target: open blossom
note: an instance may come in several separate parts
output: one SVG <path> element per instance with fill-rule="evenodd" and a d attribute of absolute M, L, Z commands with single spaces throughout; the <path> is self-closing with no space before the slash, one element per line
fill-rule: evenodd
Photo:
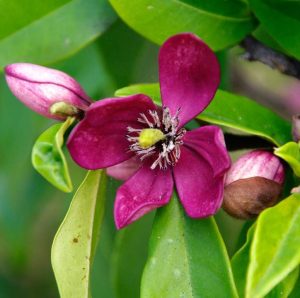
<path fill-rule="evenodd" d="M 67 146 L 74 160 L 81 166 L 88 169 L 95 169 L 112 167 L 114 174 L 124 178 L 128 168 L 131 175 L 123 185 L 117 191 L 115 203 L 115 220 L 117 228 L 121 228 L 129 224 L 154 208 L 161 207 L 169 202 L 175 184 L 181 203 L 189 216 L 195 218 L 206 217 L 216 213 L 222 202 L 224 183 L 224 175 L 230 165 L 230 159 L 226 150 L 222 131 L 217 126 L 206 126 L 190 131 L 185 130 L 184 125 L 205 109 L 212 99 L 219 83 L 219 67 L 216 57 L 206 44 L 194 35 L 186 33 L 173 36 L 164 43 L 160 50 L 159 57 L 159 75 L 162 100 L 162 108 L 155 105 L 148 96 L 140 94 L 119 98 L 110 98 L 99 101 L 90 105 L 86 112 L 85 117 L 74 129 L 69 138 Z"/>
<path fill-rule="evenodd" d="M 15 96 L 27 106 L 36 112 L 46 117 L 60 120 L 64 120 L 69 116 L 75 116 L 79 113 L 86 110 L 92 101 L 91 101 L 77 81 L 68 75 L 60 71 L 38 65 L 27 63 L 15 63 L 5 67 L 6 82 Z"/>

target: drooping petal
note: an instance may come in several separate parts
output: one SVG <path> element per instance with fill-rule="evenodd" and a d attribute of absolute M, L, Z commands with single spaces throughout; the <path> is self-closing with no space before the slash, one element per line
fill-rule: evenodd
<path fill-rule="evenodd" d="M 129 179 L 141 166 L 141 160 L 137 157 L 135 156 L 123 162 L 115 165 L 106 169 L 107 174 L 112 177 L 118 180 L 122 180 L 125 181 Z"/>
<path fill-rule="evenodd" d="M 129 143 L 126 137 L 127 133 L 127 128 L 130 126 L 134 128 L 140 128 L 141 126 L 137 121 L 140 113 L 144 113 L 149 110 L 155 110 L 155 106 L 150 98 L 145 95 L 140 94 L 121 98 L 110 98 L 99 101 L 91 105 L 87 111 L 85 117 L 73 130 L 68 140 L 67 146 L 74 161 L 82 167 L 89 169 L 96 169 L 109 167 L 124 161 L 132 157 L 133 153 L 129 151 Z"/>
<path fill-rule="evenodd" d="M 118 189 L 114 208 L 115 222 L 118 229 L 120 229 L 126 226 L 152 210 L 168 203 L 172 194 L 173 184 L 171 169 L 163 170 L 158 168 L 151 170 L 149 165 L 146 164 L 134 175 L 128 180 Z"/>
<path fill-rule="evenodd" d="M 219 85 L 220 75 L 219 65 L 216 57 L 209 47 L 195 35 L 188 33 L 184 33 L 173 36 L 164 43 L 160 49 L 159 58 L 159 78 L 163 105 L 168 107 L 173 116 L 180 107 L 181 110 L 179 115 L 180 121 L 180 125 L 182 126 L 201 112 L 211 101 Z"/>
<path fill-rule="evenodd" d="M 205 159 L 211 166 L 213 170 L 215 176 L 223 175 L 229 168 L 231 164 L 231 161 L 225 145 L 224 136 L 222 131 L 219 127 L 212 125 L 207 125 L 209 126 L 204 126 L 191 131 L 187 131 L 183 139 L 184 144 L 195 151 Z"/>
<path fill-rule="evenodd" d="M 181 156 L 174 168 L 174 174 L 175 182 L 179 197 L 188 215 L 193 218 L 201 218 L 210 216 L 216 213 L 222 203 L 224 184 L 224 177 L 221 175 L 216 177 L 213 168 L 207 160 L 196 151 L 185 146 L 182 146 L 181 151 Z"/>
<path fill-rule="evenodd" d="M 77 81 L 68 75 L 60 71 L 45 67 L 28 63 L 16 63 L 6 66 L 5 69 L 6 79 L 9 87 L 14 95 L 27 106 L 36 112 L 47 117 L 57 119 L 65 119 L 66 117 L 51 114 L 50 109 L 53 104 L 57 102 L 65 102 L 85 111 L 92 102 Z"/>

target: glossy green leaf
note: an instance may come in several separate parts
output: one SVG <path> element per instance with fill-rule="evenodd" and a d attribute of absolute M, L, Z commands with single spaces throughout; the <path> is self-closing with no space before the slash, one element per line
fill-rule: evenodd
<path fill-rule="evenodd" d="M 299 275 L 299 267 L 298 267 L 292 271 L 292 272 L 288 274 L 286 278 L 285 278 L 274 288 L 264 297 L 266 298 L 285 298 L 290 297 L 291 292 L 292 292 L 295 285 L 297 281 L 297 279 Z"/>
<path fill-rule="evenodd" d="M 299 265 L 300 261 L 300 252 L 299 248 L 300 234 L 300 195 L 295 193 L 277 205 L 262 212 L 258 219 L 251 248 L 246 289 L 246 297 L 251 298 L 259 298 L 265 295 Z"/>
<path fill-rule="evenodd" d="M 233 257 L 231 263 L 235 281 L 240 298 L 245 297 L 245 292 L 247 272 L 249 262 L 250 258 L 250 249 L 253 239 L 255 228 L 254 224 L 248 231 L 247 236 L 247 240 L 237 253 Z M 288 297 L 292 290 L 298 277 L 299 273 L 298 267 L 293 271 L 281 282 L 272 289 L 264 298 L 284 298 Z"/>
<path fill-rule="evenodd" d="M 274 154 L 286 161 L 291 167 L 293 171 L 296 176 L 300 177 L 300 149 L 299 145 L 295 142 L 289 142 L 284 145 L 274 150 Z"/>
<path fill-rule="evenodd" d="M 2 70 L 5 65 L 16 62 L 31 62 L 41 64 L 48 64 L 66 57 L 74 53 L 99 36 L 115 19 L 115 15 L 106 0 L 71 0 L 70 2 L 35 20 L 23 27 L 0 40 L 0 69 Z"/>
<path fill-rule="evenodd" d="M 289 298 L 296 298 L 300 297 L 300 275 L 298 275 L 298 278 L 290 295 Z"/>
<path fill-rule="evenodd" d="M 213 218 L 197 220 L 189 218 L 185 213 L 176 196 L 174 195 L 170 203 L 165 207 L 159 209 L 156 216 L 151 237 L 148 260 L 143 273 L 141 291 L 141 298 L 147 298 L 202 297 L 237 297 L 237 293 L 233 280 L 230 264 L 226 250 L 216 224 Z"/>
<path fill-rule="evenodd" d="M 60 190 L 66 192 L 71 192 L 73 189 L 72 183 L 69 172 L 67 163 L 62 149 L 64 142 L 64 135 L 67 130 L 72 124 L 74 122 L 74 118 L 68 118 L 64 123 L 60 124 L 56 124 L 49 128 L 43 133 L 39 137 L 35 143 L 32 149 L 32 163 L 34 168 L 49 182 L 54 186 Z"/>
<path fill-rule="evenodd" d="M 291 128 L 290 123 L 268 109 L 249 99 L 243 96 L 236 95 L 222 90 L 218 90 L 213 100 L 210 104 L 197 118 L 207 122 L 235 129 L 245 133 L 256 135 L 266 139 L 277 145 L 285 144 L 287 142 L 291 139 Z M 116 91 L 116 96 L 124 96 L 132 94 L 141 93 L 148 94 L 158 105 L 161 101 L 160 97 L 159 84 L 140 84 L 123 88 Z"/>
<path fill-rule="evenodd" d="M 97 243 L 99 231 L 103 216 L 104 210 L 106 182 L 106 177 L 105 172 L 101 170 L 89 171 L 86 177 L 77 191 L 72 201 L 68 211 L 54 239 L 52 247 L 51 256 L 52 265 L 61 298 L 67 298 L 74 297 L 87 298 L 91 296 L 89 284 L 91 269 Z"/>
<path fill-rule="evenodd" d="M 255 38 L 264 44 L 268 46 L 277 51 L 281 52 L 285 52 L 285 51 L 270 35 L 264 27 L 264 26 L 260 24 L 252 34 Z"/>
<path fill-rule="evenodd" d="M 150 238 L 153 219 L 153 213 L 150 213 L 117 233 L 115 243 L 113 250 L 113 261 L 111 265 L 112 269 L 112 276 L 116 297 L 117 298 L 136 298 L 140 297 L 140 283 L 143 269 L 147 259 L 148 247 L 149 238 Z"/>
<path fill-rule="evenodd" d="M 128 25 L 141 34 L 155 43 L 162 44 L 166 39 L 172 35 L 183 32 L 193 32 L 203 39 L 212 49 L 219 50 L 235 44 L 239 42 L 244 37 L 254 29 L 255 24 L 251 16 L 245 1 L 235 0 L 228 1 L 218 0 L 208 1 L 186 0 L 133 0 L 129 1 L 117 0 L 110 0 L 110 2 L 119 15 Z"/>
<path fill-rule="evenodd" d="M 254 13 L 262 24 L 265 29 L 276 42 L 291 55 L 292 55 L 300 60 L 300 1 L 286 0 L 250 0 L 249 2 L 252 9 Z"/>

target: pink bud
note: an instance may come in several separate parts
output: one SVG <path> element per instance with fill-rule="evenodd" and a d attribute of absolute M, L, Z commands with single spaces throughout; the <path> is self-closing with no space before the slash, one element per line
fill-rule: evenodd
<path fill-rule="evenodd" d="M 266 208 L 274 205 L 281 193 L 284 180 L 284 168 L 279 158 L 274 155 L 270 152 L 262 150 L 256 150 L 248 153 L 239 158 L 232 166 L 230 170 L 228 171 L 225 184 L 223 207 L 228 213 L 235 217 L 245 219 L 253 218 Z"/>
<path fill-rule="evenodd" d="M 63 120 L 68 116 L 77 116 L 73 113 L 83 113 L 91 103 L 91 101 L 77 81 L 68 75 L 60 71 L 45 67 L 28 63 L 16 63 L 6 66 L 5 69 L 6 79 L 9 87 L 14 95 L 27 106 L 38 113 L 49 118 Z"/>

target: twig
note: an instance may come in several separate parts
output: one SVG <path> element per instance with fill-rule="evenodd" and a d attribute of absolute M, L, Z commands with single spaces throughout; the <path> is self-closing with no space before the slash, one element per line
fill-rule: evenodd
<path fill-rule="evenodd" d="M 276 69 L 285 74 L 291 76 L 295 77 L 300 80 L 300 61 L 293 58 L 289 57 L 270 48 L 260 42 L 254 38 L 250 36 L 248 36 L 241 42 L 241 46 L 246 50 L 245 54 L 243 56 L 244 59 L 251 61 L 259 61 L 269 66 L 274 69 Z"/>

